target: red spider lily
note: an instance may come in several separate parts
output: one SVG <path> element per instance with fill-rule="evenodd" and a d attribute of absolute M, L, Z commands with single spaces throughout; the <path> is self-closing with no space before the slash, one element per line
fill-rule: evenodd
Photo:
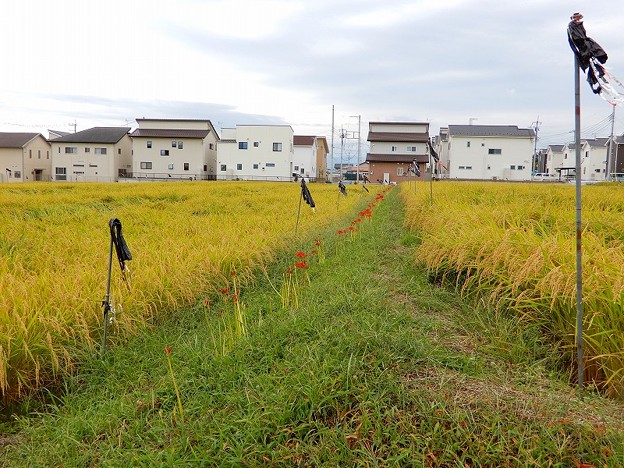
<path fill-rule="evenodd" d="M 310 253 L 310 255 L 317 255 L 318 253 L 318 251 L 316 250 L 312 250 Z"/>
<path fill-rule="evenodd" d="M 165 352 L 167 356 L 169 356 L 171 352 L 171 348 L 170 346 L 166 346 L 165 348 Z"/>
<path fill-rule="evenodd" d="M 235 269 L 233 269 L 230 274 L 231 274 L 232 277 L 235 277 L 236 275 L 237 274 Z"/>
<path fill-rule="evenodd" d="M 351 232 L 354 232 L 356 230 L 354 226 L 351 226 L 347 229 Z"/>
<path fill-rule="evenodd" d="M 339 235 L 345 234 L 349 231 L 346 229 L 342 230 L 338 230 L 337 233 Z"/>
<path fill-rule="evenodd" d="M 296 262 L 295 267 L 298 269 L 304 269 L 308 268 L 308 264 L 306 261 Z"/>
<path fill-rule="evenodd" d="M 238 303 L 238 294 L 233 294 L 231 297 L 233 302 L 236 303 Z"/>
<path fill-rule="evenodd" d="M 301 259 L 306 257 L 307 255 L 306 253 L 302 251 L 299 251 L 295 253 L 295 256 Z"/>
<path fill-rule="evenodd" d="M 203 302 L 205 307 L 209 308 L 210 307 L 210 303 L 209 298 L 205 298 Z"/>
<path fill-rule="evenodd" d="M 319 240 L 315 240 L 314 243 L 314 245 L 318 247 L 321 246 L 321 241 Z"/>
<path fill-rule="evenodd" d="M 225 295 L 229 294 L 229 288 L 225 287 L 227 288 L 224 288 L 220 290 L 221 294 Z"/>

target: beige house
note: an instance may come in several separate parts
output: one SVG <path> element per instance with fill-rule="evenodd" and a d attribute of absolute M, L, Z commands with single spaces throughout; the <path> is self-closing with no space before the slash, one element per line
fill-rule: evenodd
<path fill-rule="evenodd" d="M 47 140 L 39 133 L 0 133 L 0 182 L 50 181 L 51 169 L 51 147 Z"/>
<path fill-rule="evenodd" d="M 131 170 L 132 158 L 132 143 L 128 133 L 131 129 L 127 127 L 95 127 L 86 130 L 59 137 L 50 141 L 52 149 L 52 160 L 53 180 L 58 181 L 83 182 L 115 182 Z"/>
<path fill-rule="evenodd" d="M 418 166 L 422 177 L 424 176 L 425 166 L 428 161 L 427 144 L 429 137 L 429 124 L 421 122 L 369 122 L 368 140 L 370 144 L 370 151 L 367 155 L 366 161 L 369 165 L 369 178 L 371 182 L 377 182 L 386 184 L 393 183 L 398 183 L 405 180 L 410 166 L 415 162 Z"/>
<path fill-rule="evenodd" d="M 132 177 L 136 178 L 159 179 L 215 179 L 217 171 L 217 144 L 220 139 L 210 120 L 174 119 L 144 119 L 136 119 L 139 128 L 131 133 L 133 153 L 132 170 Z"/>
<path fill-rule="evenodd" d="M 327 140 L 325 137 L 317 136 L 304 136 L 294 135 L 293 140 L 294 151 L 293 172 L 310 179 L 319 180 L 327 180 L 327 175 L 326 158 L 329 152 Z"/>

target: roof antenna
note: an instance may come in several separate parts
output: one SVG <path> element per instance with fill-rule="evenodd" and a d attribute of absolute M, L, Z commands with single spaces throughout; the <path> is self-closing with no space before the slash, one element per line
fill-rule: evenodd
<path fill-rule="evenodd" d="M 469 125 L 472 125 L 473 123 L 473 121 L 478 120 L 477 118 L 469 118 Z"/>

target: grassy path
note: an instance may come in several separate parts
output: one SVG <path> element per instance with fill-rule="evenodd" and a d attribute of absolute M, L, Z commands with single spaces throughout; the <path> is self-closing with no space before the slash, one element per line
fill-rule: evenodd
<path fill-rule="evenodd" d="M 65 394 L 43 416 L 0 427 L 0 463 L 7 466 L 240 465 L 325 465 L 329 466 L 395 464 L 426 466 L 578 466 L 624 465 L 624 424 L 619 417 L 624 406 L 590 395 L 580 399 L 555 370 L 560 366 L 536 330 L 526 329 L 515 320 L 474 309 L 447 290 L 432 285 L 415 264 L 413 249 L 419 239 L 402 228 L 402 206 L 397 191 L 390 191 L 355 237 L 325 241 L 326 259 L 322 264 L 311 261 L 306 275 L 300 275 L 299 308 L 282 307 L 281 300 L 262 274 L 239 294 L 239 303 L 245 312 L 247 335 L 222 352 L 224 324 L 219 307 L 199 304 L 181 318 L 111 351 L 104 360 L 85 361 L 81 373 L 68 381 Z M 292 255 L 275 264 L 267 274 L 275 286 L 292 260 Z M 170 363 L 181 396 L 178 401 L 164 347 L 171 346 Z"/>

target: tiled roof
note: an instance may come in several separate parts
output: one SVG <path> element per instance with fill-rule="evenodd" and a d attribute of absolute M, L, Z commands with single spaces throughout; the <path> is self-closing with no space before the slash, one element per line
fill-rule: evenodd
<path fill-rule="evenodd" d="M 0 133 L 0 148 L 22 148 L 29 142 L 36 137 L 39 133 L 12 132 L 11 132 L 5 133 Z"/>
<path fill-rule="evenodd" d="M 366 159 L 367 162 L 397 162 L 410 163 L 415 160 L 418 162 L 428 162 L 429 159 L 427 155 L 418 154 L 418 155 L 392 154 L 374 154 L 368 153 Z"/>
<path fill-rule="evenodd" d="M 454 136 L 494 137 L 534 137 L 534 129 L 523 129 L 510 125 L 449 125 L 449 135 Z"/>
<path fill-rule="evenodd" d="M 112 144 L 119 142 L 131 129 L 128 127 L 96 127 L 64 136 L 51 140 L 55 143 L 59 142 L 68 143 L 89 143 Z"/>
<path fill-rule="evenodd" d="M 564 145 L 549 145 L 549 148 L 554 152 L 562 152 L 564 147 Z"/>
<path fill-rule="evenodd" d="M 198 139 L 204 139 L 210 132 L 210 130 L 196 130 L 174 129 L 137 129 L 129 135 L 134 138 L 140 137 L 155 138 L 175 138 Z"/>
<path fill-rule="evenodd" d="M 426 142 L 428 141 L 428 133 L 410 133 L 388 132 L 369 132 L 368 136 L 367 141 L 376 142 Z"/>

